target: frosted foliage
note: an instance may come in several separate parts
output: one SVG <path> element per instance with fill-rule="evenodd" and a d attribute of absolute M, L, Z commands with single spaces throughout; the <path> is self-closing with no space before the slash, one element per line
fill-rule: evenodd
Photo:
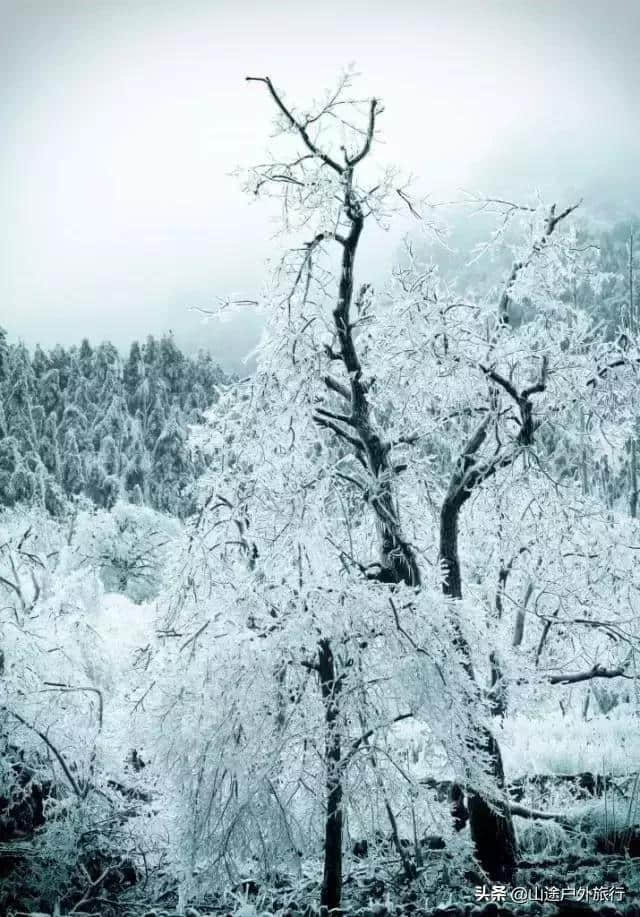
<path fill-rule="evenodd" d="M 285 254 L 258 307 L 266 319 L 253 376 L 225 389 L 194 440 L 210 462 L 199 484 L 200 502 L 169 575 L 176 585 L 161 606 L 161 630 L 171 636 L 155 647 L 149 667 L 153 690 L 141 685 L 146 711 L 162 731 L 157 772 L 170 776 L 167 793 L 175 835 L 176 863 L 196 882 L 198 870 L 240 873 L 243 862 L 297 864 L 300 850 L 319 849 L 323 835 L 325 781 L 339 733 L 344 807 L 351 825 L 366 826 L 365 789 L 373 811 L 390 798 L 403 818 L 418 801 L 420 775 L 443 772 L 468 783 L 494 804 L 501 798 L 485 742 L 499 689 L 505 693 L 501 714 L 548 703 L 551 676 L 584 669 L 631 665 L 637 639 L 638 555 L 627 517 L 602 501 L 598 475 L 616 476 L 625 468 L 624 448 L 636 420 L 627 394 L 634 383 L 636 344 L 602 341 L 592 316 L 568 290 L 601 287 L 599 268 L 588 246 L 581 249 L 569 221 L 575 208 L 505 205 L 500 215 L 509 226 L 513 265 L 495 289 L 476 295 L 457 277 L 448 277 L 409 246 L 385 287 L 354 286 L 347 336 L 341 334 L 345 262 L 340 273 L 337 254 L 360 215 L 386 221 L 408 198 L 394 195 L 393 173 L 383 171 L 373 194 L 360 174 L 315 155 L 310 157 L 258 167 L 246 180 L 253 190 L 280 198 L 288 239 L 303 230 L 307 241 Z M 444 594 L 440 526 L 443 504 L 458 499 L 465 506 L 458 523 L 464 600 Z M 420 571 L 420 584 L 383 579 L 392 565 L 388 531 L 399 532 Z M 335 698 L 327 706 L 320 666 L 323 648 L 331 647 Z M 487 258 L 507 242 L 498 231 L 477 256 Z M 408 748 L 420 748 L 418 771 L 407 766 Z M 283 118 L 278 127 L 295 134 L 295 121 Z M 425 224 L 440 233 L 427 211 Z M 406 780 L 390 778 L 396 767 Z"/>
<path fill-rule="evenodd" d="M 126 694 L 127 680 L 138 649 L 153 631 L 153 614 L 122 596 L 106 597 L 97 568 L 88 568 L 82 559 L 92 538 L 101 538 L 100 521 L 91 512 L 61 524 L 34 510 L 30 513 L 14 512 L 4 514 L 1 539 L 0 572 L 4 600 L 0 619 L 3 677 L 0 681 L 3 740 L 20 749 L 35 766 L 55 775 L 61 785 L 61 801 L 68 798 L 85 811 L 99 804 L 96 788 L 122 777 L 133 740 Z"/>
<path fill-rule="evenodd" d="M 396 171 L 376 164 L 379 101 L 349 105 L 349 76 L 315 111 L 291 109 L 268 78 L 254 78 L 277 106 L 273 154 L 244 177 L 250 191 L 279 200 L 284 251 L 255 307 L 265 322 L 251 375 L 211 386 L 215 373 L 205 361 L 190 369 L 169 338 L 132 348 L 120 398 L 98 429 L 65 408 L 46 459 L 74 493 L 89 492 L 96 510 L 74 498 L 73 512 L 55 522 L 42 509 L 7 513 L 1 538 L 3 710 L 21 744 L 35 752 L 46 743 L 67 798 L 112 798 L 118 783 L 146 787 L 151 800 L 148 829 L 133 819 L 127 837 L 179 888 L 178 905 L 255 875 L 272 882 L 275 871 L 318 880 L 323 860 L 322 901 L 339 903 L 343 863 L 354 840 L 393 844 L 407 878 L 414 879 L 401 838 L 411 838 L 417 863 L 419 835 L 437 830 L 461 862 L 473 854 L 484 871 L 509 882 L 517 857 L 509 783 L 525 776 L 602 768 L 623 776 L 634 760 L 640 606 L 640 528 L 637 518 L 637 413 L 638 327 L 631 300 L 614 324 L 609 306 L 624 287 L 619 244 L 609 254 L 573 206 L 467 197 L 472 212 L 496 217 L 486 243 L 461 255 L 442 224 L 442 212 L 414 199 Z M 383 227 L 404 214 L 417 226 L 386 282 L 372 289 L 355 258 L 373 220 Z M 2 451 L 0 486 L 9 488 L 32 432 L 22 408 L 13 426 L 22 433 Z M 455 784 L 469 803 L 471 832 L 454 833 L 441 783 Z M 548 844 L 558 846 L 566 824 L 595 825 L 601 814 L 568 797 L 569 823 L 553 815 Z M 115 385 L 118 361 L 106 346 L 82 358 L 99 367 L 103 386 Z M 146 760 L 143 777 L 131 773 L 132 748 Z M 43 395 L 55 402 L 58 377 L 49 374 Z M 56 456 L 55 437 L 69 444 L 66 456 Z M 94 449 L 94 464 L 83 467 L 82 455 Z M 533 844 L 537 827 L 518 831 Z"/>
<path fill-rule="evenodd" d="M 144 601 L 155 597 L 162 588 L 164 568 L 172 549 L 172 545 L 180 530 L 179 524 L 174 520 L 148 508 L 120 502 L 115 505 L 111 511 L 99 511 L 82 514 L 78 521 L 76 536 L 77 555 L 85 569 L 98 572 L 106 591 L 124 593 L 134 601 Z"/>

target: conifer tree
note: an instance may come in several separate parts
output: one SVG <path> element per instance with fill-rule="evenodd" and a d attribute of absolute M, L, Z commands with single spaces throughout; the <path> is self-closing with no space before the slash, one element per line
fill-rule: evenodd
<path fill-rule="evenodd" d="M 36 481 L 32 499 L 36 503 L 53 507 L 57 515 L 65 494 L 76 497 L 82 468 L 84 482 L 80 491 L 99 506 L 108 506 L 122 495 L 132 497 L 138 485 L 144 501 L 154 503 L 148 488 L 156 443 L 163 433 L 171 415 L 180 429 L 203 421 L 205 411 L 217 399 L 217 384 L 225 377 L 207 354 L 192 358 L 181 353 L 170 334 L 158 342 L 150 335 L 144 347 L 134 342 L 124 363 L 113 345 L 105 342 L 94 350 L 85 338 L 79 348 L 57 346 L 49 352 L 37 346 L 31 358 L 23 344 L 8 344 L 4 332 L 0 339 L 3 379 L 0 383 L 0 435 L 15 444 L 16 462 L 7 460 L 15 451 L 11 442 L 6 450 L 5 465 L 0 507 L 9 505 L 14 499 L 10 479 L 21 462 Z M 164 483 L 154 490 L 163 505 L 183 514 L 192 506 L 189 498 L 182 498 L 204 466 L 203 460 L 195 461 L 187 451 L 183 460 L 184 476 L 164 474 Z M 77 465 L 75 449 L 66 457 L 64 444 L 72 431 L 81 465 Z M 22 470 L 15 482 L 23 500 L 32 488 L 21 479 Z M 164 469 L 167 459 L 158 462 Z M 67 468 L 63 476 L 63 457 Z"/>
<path fill-rule="evenodd" d="M 47 417 L 44 425 L 43 434 L 40 440 L 40 456 L 47 471 L 57 480 L 59 480 L 61 470 L 60 457 L 58 443 L 58 427 L 55 413 L 51 412 Z"/>
<path fill-rule="evenodd" d="M 8 361 L 9 355 L 7 341 L 7 331 L 0 325 L 0 385 L 5 381 L 8 369 Z"/>
<path fill-rule="evenodd" d="M 70 428 L 65 435 L 63 449 L 62 474 L 62 483 L 66 492 L 73 496 L 78 495 L 83 489 L 85 482 L 84 472 L 74 429 Z"/>

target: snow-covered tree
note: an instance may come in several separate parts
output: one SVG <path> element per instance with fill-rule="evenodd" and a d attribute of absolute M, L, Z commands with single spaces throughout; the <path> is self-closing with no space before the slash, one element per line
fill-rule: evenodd
<path fill-rule="evenodd" d="M 178 694 L 167 678 L 156 696 L 157 713 L 173 725 L 161 750 L 175 781 L 185 873 L 219 863 L 256 854 L 250 827 L 260 822 L 265 861 L 289 855 L 294 848 L 323 848 L 322 906 L 340 907 L 344 826 L 358 813 L 358 787 L 369 786 L 397 839 L 399 811 L 420 813 L 420 791 L 402 799 L 388 773 L 404 750 L 399 726 L 409 720 L 428 743 L 427 766 L 435 770 L 444 761 L 466 800 L 477 860 L 494 879 L 509 879 L 517 863 L 517 844 L 501 749 L 502 719 L 534 700 L 545 705 L 563 686 L 629 675 L 638 635 L 629 630 L 623 651 L 605 636 L 609 627 L 618 633 L 633 598 L 619 593 L 609 554 L 622 532 L 603 534 L 609 508 L 580 496 L 580 470 L 573 461 L 586 447 L 593 462 L 618 461 L 629 421 L 628 395 L 638 361 L 636 347 L 603 341 L 589 311 L 567 293 L 576 277 L 590 278 L 592 266 L 569 226 L 575 208 L 490 201 L 510 239 L 498 232 L 488 247 L 513 246 L 511 267 L 479 296 L 410 251 L 380 291 L 356 277 L 356 255 L 372 219 L 386 222 L 398 207 L 424 214 L 391 170 L 376 170 L 372 157 L 381 105 L 375 100 L 347 116 L 340 91 L 310 112 L 295 110 L 269 79 L 259 77 L 276 108 L 280 144 L 269 162 L 248 174 L 249 189 L 281 200 L 285 234 L 294 239 L 261 306 L 266 326 L 254 377 L 226 390 L 198 444 L 210 453 L 200 506 L 175 569 L 179 583 L 164 619 L 165 632 L 190 636 L 155 663 L 181 675 Z M 615 605 L 605 617 L 586 562 L 595 558 Z M 560 482 L 554 477 L 563 452 L 571 456 Z M 595 419 L 588 431 L 579 426 L 584 411 Z M 623 564 L 635 568 L 634 554 L 622 550 Z M 421 222 L 433 228 L 437 215 L 427 212 Z M 288 818 L 281 799 L 297 800 Z M 397 844 L 407 875 L 413 867 Z M 317 754 L 312 768 L 305 753 L 310 747 Z"/>
<path fill-rule="evenodd" d="M 85 476 L 82 462 L 74 429 L 70 428 L 65 436 L 63 447 L 62 472 L 62 483 L 66 491 L 72 495 L 76 495 L 81 492 L 85 483 Z"/>

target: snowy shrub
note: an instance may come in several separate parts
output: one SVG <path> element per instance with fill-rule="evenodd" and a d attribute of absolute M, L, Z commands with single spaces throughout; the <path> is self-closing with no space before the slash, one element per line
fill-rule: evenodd
<path fill-rule="evenodd" d="M 180 524 L 173 518 L 161 514 L 147 507 L 119 502 L 109 511 L 84 512 L 78 516 L 74 547 L 87 569 L 98 570 L 106 592 L 121 592 L 137 602 L 147 601 L 157 595 L 162 586 L 165 564 L 181 531 Z"/>

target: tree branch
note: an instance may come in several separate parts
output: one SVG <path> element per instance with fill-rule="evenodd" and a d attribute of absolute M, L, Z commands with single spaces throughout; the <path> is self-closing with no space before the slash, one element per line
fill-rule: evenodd
<path fill-rule="evenodd" d="M 510 293 L 520 273 L 532 263 L 535 257 L 545 246 L 559 223 L 568 216 L 580 206 L 581 200 L 575 204 L 569 206 L 559 214 L 555 213 L 556 205 L 551 205 L 543 234 L 533 245 L 529 254 L 524 260 L 514 262 L 511 272 L 508 278 L 498 304 L 498 320 L 501 325 L 509 325 L 509 315 Z"/>
<path fill-rule="evenodd" d="M 355 437 L 350 435 L 330 419 L 314 414 L 313 419 L 318 425 L 329 429 L 348 442 L 359 452 L 363 452 L 363 445 L 361 441 Z"/>
<path fill-rule="evenodd" d="M 377 111 L 377 101 L 374 97 L 370 103 L 369 122 L 365 141 L 363 147 L 357 155 L 351 159 L 347 158 L 347 164 L 351 167 L 355 166 L 367 156 L 370 150 L 375 127 L 375 119 Z"/>
<path fill-rule="evenodd" d="M 378 729 L 385 728 L 398 722 L 405 720 L 414 716 L 414 714 L 410 712 L 394 717 L 389 723 L 380 724 L 369 729 L 355 740 L 352 744 L 349 751 L 343 758 L 343 766 L 347 765 L 360 746 L 368 741 L 368 740 Z"/>
<path fill-rule="evenodd" d="M 34 732 L 47 746 L 54 755 L 61 767 L 71 787 L 78 798 L 83 798 L 83 794 L 63 756 L 44 733 L 28 722 L 14 711 L 2 705 L 0 710 L 7 713 L 12 716 L 24 726 Z"/>
<path fill-rule="evenodd" d="M 319 148 L 310 138 L 304 125 L 300 123 L 286 106 L 278 93 L 269 77 L 255 77 L 247 76 L 245 81 L 254 82 L 263 82 L 267 87 L 278 108 L 288 121 L 291 126 L 297 131 L 305 144 L 310 151 L 341 176 L 344 172 L 346 167 L 342 166 L 326 153 Z"/>
<path fill-rule="evenodd" d="M 621 677 L 632 679 L 633 676 L 626 674 L 624 668 L 620 667 L 613 669 L 608 669 L 596 664 L 591 669 L 583 672 L 562 674 L 549 677 L 548 682 L 553 685 L 562 685 L 573 684 L 597 678 L 603 678 L 607 679 Z"/>
<path fill-rule="evenodd" d="M 330 419 L 355 427 L 356 425 L 355 421 L 350 415 L 335 413 L 324 408 L 320 407 L 316 409 L 316 413 Z"/>
<path fill-rule="evenodd" d="M 343 384 L 330 375 L 325 375 L 324 380 L 326 386 L 332 391 L 340 395 L 348 401 L 351 402 L 351 393 L 348 387 Z M 342 358 L 338 355 L 336 355 L 338 359 Z"/>

